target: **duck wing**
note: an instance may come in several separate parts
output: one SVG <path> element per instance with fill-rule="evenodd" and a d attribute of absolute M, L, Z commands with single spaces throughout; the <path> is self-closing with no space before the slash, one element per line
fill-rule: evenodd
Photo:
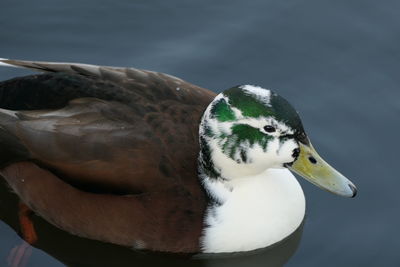
<path fill-rule="evenodd" d="M 169 212 L 190 213 L 196 236 L 200 235 L 205 198 L 197 177 L 198 127 L 202 113 L 215 95 L 210 91 L 196 86 L 170 75 L 130 68 L 106 67 L 82 64 L 0 60 L 4 64 L 34 69 L 46 73 L 0 82 L 0 151 L 0 166 L 8 166 L 7 180 L 16 192 L 24 192 L 30 197 L 24 197 L 40 214 L 60 227 L 80 235 L 119 244 L 128 244 L 113 237 L 99 237 L 101 230 L 99 226 L 95 234 L 89 234 L 71 221 L 73 216 L 63 213 L 49 215 L 49 209 L 56 210 L 61 207 L 49 207 L 56 199 L 65 200 L 58 194 L 62 185 L 69 190 L 79 190 L 75 194 L 96 197 L 72 200 L 71 205 L 83 202 L 86 210 L 95 210 L 99 196 L 125 197 L 130 196 L 129 200 L 135 202 L 137 207 L 147 206 L 162 212 L 156 212 L 150 216 L 141 208 L 137 208 L 134 214 L 125 218 L 124 222 L 131 220 L 132 216 L 141 217 L 127 225 L 134 228 L 141 224 L 154 225 L 153 235 L 148 231 L 141 237 L 134 233 L 128 240 L 145 240 L 148 248 L 159 250 L 171 250 L 171 244 L 167 249 L 165 244 L 177 242 L 159 242 L 162 221 L 168 224 Z M 24 187 L 19 178 L 36 179 L 38 171 L 44 178 L 41 187 L 48 181 L 48 204 L 38 208 L 45 201 L 42 194 L 35 194 L 34 183 Z M 195 246 L 179 243 L 177 251 L 193 250 Z M 88 211 L 86 221 L 96 216 Z M 9 169 L 18 163 L 18 172 Z M 20 161 L 29 161 L 34 163 L 23 163 L 25 167 L 21 168 Z M 170 200 L 180 202 L 180 204 L 167 204 Z M 193 238 L 193 230 L 189 235 Z"/>
<path fill-rule="evenodd" d="M 15 138 L 19 139 L 27 151 L 27 157 L 56 172 L 73 183 L 88 184 L 90 188 L 101 187 L 123 192 L 144 192 L 158 189 L 176 183 L 191 183 L 191 179 L 198 180 L 195 174 L 198 149 L 198 127 L 202 113 L 215 94 L 169 75 L 129 68 L 117 68 L 78 64 L 31 62 L 7 60 L 6 63 L 54 73 L 19 78 L 0 83 L 0 106 L 2 115 L 0 121 L 3 128 Z M 8 141 L 6 146 L 18 147 Z M 21 160 L 21 153 L 14 159 Z"/>

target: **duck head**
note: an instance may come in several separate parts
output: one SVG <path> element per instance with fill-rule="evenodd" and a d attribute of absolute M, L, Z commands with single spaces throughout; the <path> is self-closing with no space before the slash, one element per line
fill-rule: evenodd
<path fill-rule="evenodd" d="M 200 140 L 199 173 L 211 179 L 221 179 L 228 180 L 260 174 L 269 168 L 287 168 L 295 172 L 317 186 L 336 194 L 347 197 L 354 197 L 356 193 L 356 186 L 322 159 L 315 150 L 305 132 L 299 115 L 287 100 L 270 90 L 255 86 L 244 85 L 231 88 L 218 95 L 207 108 L 202 118 L 200 126 Z"/>

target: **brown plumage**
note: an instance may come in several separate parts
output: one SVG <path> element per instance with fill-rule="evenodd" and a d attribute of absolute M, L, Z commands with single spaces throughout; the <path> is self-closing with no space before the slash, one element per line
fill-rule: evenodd
<path fill-rule="evenodd" d="M 3 168 L 1 172 L 11 187 L 29 207 L 53 224 L 76 235 L 126 246 L 161 251 L 190 253 L 199 251 L 199 242 L 207 200 L 197 176 L 198 130 L 201 114 L 216 94 L 166 74 L 127 68 L 100 67 L 92 65 L 1 60 L 6 63 L 43 71 L 47 74 L 22 77 L 0 83 L 0 164 Z"/>

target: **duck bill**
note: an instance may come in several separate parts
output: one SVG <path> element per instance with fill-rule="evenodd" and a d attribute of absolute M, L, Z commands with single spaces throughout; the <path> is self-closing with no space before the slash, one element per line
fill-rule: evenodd
<path fill-rule="evenodd" d="M 346 197 L 355 197 L 357 190 L 353 183 L 337 171 L 321 158 L 310 143 L 306 144 L 299 142 L 299 146 L 300 152 L 298 157 L 292 164 L 288 165 L 288 168 L 304 178 L 315 185 L 332 193 Z"/>

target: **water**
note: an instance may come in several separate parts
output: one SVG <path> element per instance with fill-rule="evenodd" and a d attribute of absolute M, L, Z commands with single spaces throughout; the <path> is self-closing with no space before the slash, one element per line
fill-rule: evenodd
<path fill-rule="evenodd" d="M 275 1 L 255 0 L 248 3 L 241 1 L 153 1 L 141 2 L 125 0 L 115 1 L 94 0 L 77 2 L 56 0 L 24 3 L 4 0 L 0 4 L 0 57 L 38 60 L 65 61 L 144 68 L 169 73 L 217 92 L 236 84 L 251 83 L 274 89 L 289 100 L 299 111 L 311 140 L 322 156 L 354 182 L 358 186 L 359 194 L 356 199 L 344 199 L 325 192 L 300 179 L 307 198 L 307 215 L 300 247 L 286 266 L 400 266 L 400 258 L 398 254 L 400 216 L 398 210 L 400 181 L 397 174 L 399 141 L 400 83 L 400 29 L 400 1 L 351 1 L 345 0 Z M 21 241 L 15 232 L 4 223 L 0 223 L 0 265 L 4 265 L 7 252 Z M 61 266 L 56 252 L 35 249 L 27 266 Z M 23 70 L 0 68 L 0 80 L 31 73 Z M 87 241 L 87 254 L 95 252 L 94 243 Z M 266 261 L 259 259 L 253 262 L 253 266 L 266 266 Z M 66 249 L 74 256 L 74 245 Z M 9 207 L 2 198 L 0 207 Z M 76 257 L 85 258 L 76 248 Z M 229 265 L 235 267 L 240 266 L 238 260 Z M 104 252 L 115 250 L 105 247 Z"/>

